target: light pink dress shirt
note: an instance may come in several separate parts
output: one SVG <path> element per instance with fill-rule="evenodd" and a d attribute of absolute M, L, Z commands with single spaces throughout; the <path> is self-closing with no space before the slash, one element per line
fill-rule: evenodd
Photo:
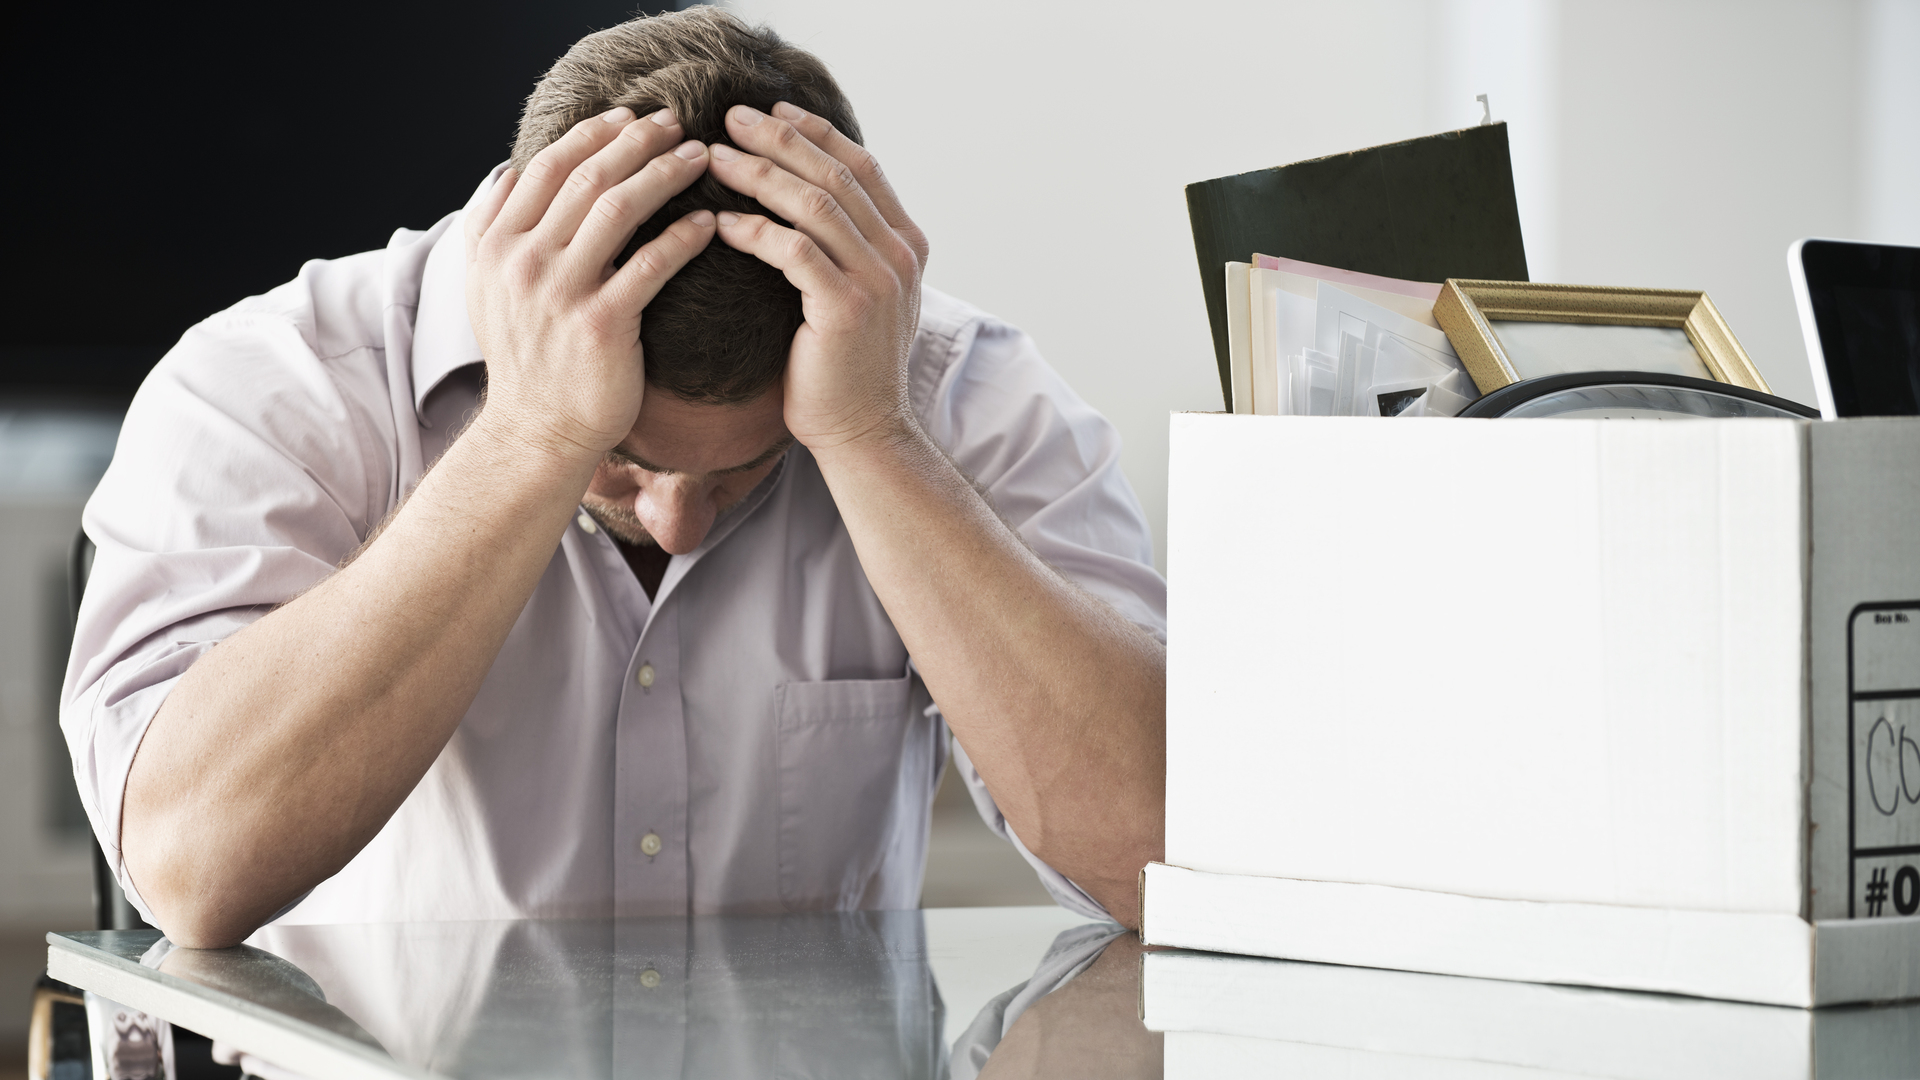
<path fill-rule="evenodd" d="M 368 847 L 279 918 L 285 924 L 917 907 L 933 793 L 948 753 L 946 726 L 870 585 L 814 459 L 797 446 L 692 554 L 674 557 L 652 602 L 608 536 L 582 515 L 568 529 L 459 728 L 419 784 Z M 146 726 L 183 671 L 216 643 L 328 575 L 393 508 L 476 405 L 479 352 L 466 311 L 459 212 L 423 232 L 399 230 L 385 250 L 306 264 L 295 280 L 195 325 L 149 376 L 130 408 L 112 464 L 84 512 L 84 527 L 98 547 L 64 688 L 61 720 L 93 827 L 135 906 L 151 918 L 119 855 L 124 782 Z M 910 357 L 912 400 L 927 431 L 990 491 L 998 508 L 1042 558 L 1164 640 L 1166 586 L 1152 568 L 1148 525 L 1120 469 L 1118 435 L 1046 365 L 1027 336 L 930 289 Z M 1096 917 L 1102 909 L 1012 836 L 963 750 L 954 759 L 985 819 L 1023 853 L 1061 904 Z"/>

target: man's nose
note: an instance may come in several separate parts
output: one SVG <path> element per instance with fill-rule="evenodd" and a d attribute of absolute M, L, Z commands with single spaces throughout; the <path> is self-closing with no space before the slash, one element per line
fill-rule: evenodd
<path fill-rule="evenodd" d="M 661 477 L 640 494 L 635 513 L 658 545 L 670 554 L 686 554 L 699 547 L 712 527 L 716 514 L 713 496 L 704 486 L 678 476 Z"/>

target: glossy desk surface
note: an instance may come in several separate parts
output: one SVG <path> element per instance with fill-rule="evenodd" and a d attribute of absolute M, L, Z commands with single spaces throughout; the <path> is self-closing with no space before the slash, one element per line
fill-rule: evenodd
<path fill-rule="evenodd" d="M 1814 1011 L 1170 951 L 1143 951 L 1133 935 L 1050 908 L 987 908 L 783 916 L 290 927 L 264 930 L 249 947 L 203 951 L 174 949 L 153 931 L 50 934 L 51 975 L 209 1035 L 292 1074 L 308 1077 L 748 1077 L 752 1076 L 1051 1077 L 1419 1076 L 1485 1080 L 1579 1076 L 1637 1078 L 1920 1077 L 1920 1005 Z"/>

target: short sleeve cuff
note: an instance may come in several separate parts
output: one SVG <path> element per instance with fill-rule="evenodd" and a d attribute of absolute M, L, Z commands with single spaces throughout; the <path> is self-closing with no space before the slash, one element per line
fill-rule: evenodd
<path fill-rule="evenodd" d="M 1015 849 L 1036 872 L 1042 884 L 1060 907 L 1091 919 L 1113 921 L 1107 910 L 1064 875 L 1031 852 L 1007 823 L 962 745 L 957 739 L 953 742 L 951 767 L 955 769 L 966 784 L 976 808 L 983 820 L 994 833 L 1010 841 Z"/>

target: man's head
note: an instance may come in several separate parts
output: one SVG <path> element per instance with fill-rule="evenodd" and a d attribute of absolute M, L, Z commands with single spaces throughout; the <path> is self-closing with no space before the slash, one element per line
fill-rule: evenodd
<path fill-rule="evenodd" d="M 732 145 L 725 128 L 726 109 L 741 103 L 766 111 L 783 100 L 826 119 L 855 142 L 861 137 L 849 104 L 819 59 L 786 43 L 767 28 L 751 28 L 718 8 L 703 6 L 680 12 L 639 18 L 581 40 L 546 74 L 527 101 L 511 159 L 522 170 L 534 155 L 586 118 L 623 104 L 642 117 L 665 106 L 674 109 L 688 139 Z M 779 270 L 716 241 L 671 279 L 647 307 L 639 332 L 650 385 L 699 404 L 743 404 L 779 383 L 794 334 L 802 320 L 800 295 Z M 698 209 L 774 216 L 755 200 L 724 187 L 708 174 L 673 199 L 639 229 L 627 252 L 650 240 L 679 218 Z"/>
<path fill-rule="evenodd" d="M 636 546 L 656 543 L 672 555 L 690 552 L 702 544 L 718 516 L 743 499 L 770 473 L 792 441 L 783 423 L 781 394 L 768 392 L 742 405 L 694 404 L 671 394 L 651 390 L 644 396 L 636 428 L 602 462 L 581 502 L 615 536 Z"/>

